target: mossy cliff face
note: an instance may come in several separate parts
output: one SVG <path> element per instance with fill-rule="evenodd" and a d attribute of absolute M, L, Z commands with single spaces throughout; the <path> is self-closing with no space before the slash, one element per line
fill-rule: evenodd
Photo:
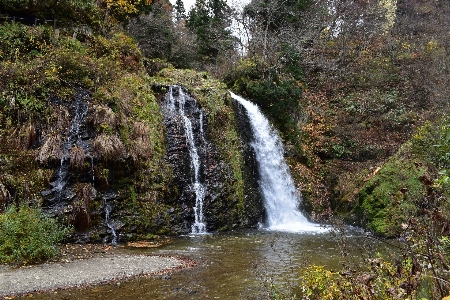
<path fill-rule="evenodd" d="M 206 219 L 207 230 L 229 230 L 229 229 L 255 226 L 261 219 L 263 208 L 252 172 L 243 154 L 246 144 L 238 132 L 238 122 L 233 108 L 234 104 L 228 92 L 222 83 L 212 78 L 206 73 L 199 73 L 189 70 L 177 70 L 168 68 L 160 71 L 152 80 L 156 90 L 163 95 L 167 90 L 167 86 L 176 84 L 182 86 L 190 96 L 197 100 L 197 105 L 204 111 L 203 126 L 206 141 L 204 149 L 200 149 L 200 155 L 204 165 L 202 175 L 206 188 L 206 195 L 204 201 L 203 212 Z M 167 123 L 167 131 L 172 133 L 169 139 L 178 141 L 170 143 L 172 147 L 167 150 L 170 155 L 169 163 L 174 171 L 174 177 L 175 185 L 182 188 L 189 182 L 189 156 L 183 130 L 173 130 L 184 126 L 178 122 L 173 120 Z M 184 209 L 184 219 L 190 222 L 184 222 L 183 231 L 190 231 L 190 226 L 185 226 L 193 222 L 193 208 L 195 204 L 195 195 L 188 200 L 180 200 Z M 184 167 L 179 165 L 179 161 L 185 161 Z"/>
<path fill-rule="evenodd" d="M 224 86 L 204 73 L 183 70 L 163 69 L 154 78 L 147 75 L 139 48 L 131 39 L 121 33 L 111 33 L 109 38 L 98 36 L 84 36 L 74 39 L 71 34 L 54 36 L 52 31 L 44 27 L 29 28 L 21 25 L 6 25 L 1 29 L 10 32 L 9 39 L 18 47 L 14 56 L 1 56 L 0 69 L 2 77 L 9 79 L 0 83 L 0 167 L 0 205 L 2 209 L 13 202 L 31 204 L 41 208 L 76 228 L 76 239 L 94 241 L 110 241 L 112 230 L 116 230 L 121 241 L 161 234 L 179 234 L 189 230 L 183 207 L 180 203 L 180 190 L 176 183 L 181 174 L 176 174 L 176 165 L 168 159 L 166 133 L 159 103 L 164 92 L 151 87 L 180 84 L 196 99 L 205 112 L 206 119 L 205 134 L 210 142 L 207 165 L 211 166 L 206 173 L 208 193 L 204 212 L 209 230 L 227 229 L 257 225 L 262 210 L 256 190 L 248 187 L 253 185 L 240 150 L 244 144 L 238 136 L 235 116 L 230 96 Z M 192 211 L 193 203 L 188 203 L 187 209 Z M 11 53 L 7 48 L 3 53 Z"/>

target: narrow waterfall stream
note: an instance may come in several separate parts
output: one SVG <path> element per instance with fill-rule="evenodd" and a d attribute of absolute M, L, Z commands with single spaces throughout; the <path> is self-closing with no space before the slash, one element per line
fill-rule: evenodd
<path fill-rule="evenodd" d="M 179 86 L 170 86 L 169 89 L 166 106 L 170 114 L 181 117 L 183 122 L 184 132 L 187 147 L 189 152 L 191 173 L 190 189 L 194 191 L 195 197 L 194 215 L 195 219 L 192 225 L 191 233 L 196 234 L 201 234 L 206 233 L 206 226 L 203 213 L 203 205 L 206 189 L 205 185 L 201 181 L 200 175 L 201 167 L 201 161 L 199 153 L 199 147 L 198 143 L 204 143 L 203 130 L 203 112 L 200 110 L 197 112 L 199 116 L 195 118 L 193 113 L 189 114 L 186 111 L 185 107 L 187 101 L 196 101 L 184 93 L 183 89 Z M 193 122 L 198 123 L 197 126 L 199 128 L 198 132 L 194 132 L 193 126 Z"/>
<path fill-rule="evenodd" d="M 62 203 L 60 202 L 66 200 L 70 197 L 64 194 L 69 193 L 70 169 L 70 152 L 73 147 L 80 147 L 85 154 L 91 157 L 91 161 L 92 177 L 94 182 L 94 177 L 93 166 L 94 162 L 91 154 L 89 154 L 89 144 L 87 140 L 84 136 L 86 133 L 86 121 L 90 100 L 90 96 L 87 90 L 79 90 L 69 107 L 69 113 L 71 118 L 69 131 L 63 130 L 62 135 L 66 137 L 66 141 L 62 143 L 61 151 L 62 153 L 59 166 L 56 168 L 53 180 L 50 184 L 52 188 L 49 190 L 43 192 L 43 196 L 53 195 L 49 200 L 51 205 L 57 205 Z"/>
<path fill-rule="evenodd" d="M 283 156 L 283 145 L 276 131 L 272 129 L 270 123 L 260 111 L 258 106 L 241 97 L 230 92 L 233 99 L 239 102 L 247 111 L 253 134 L 253 139 L 251 145 L 255 152 L 260 176 L 259 183 L 264 200 L 264 204 L 267 216 L 266 225 L 268 230 L 274 230 L 294 232 L 309 231 L 324 231 L 324 229 L 315 224 L 309 222 L 303 214 L 297 209 L 301 199 L 300 193 L 296 189 Z"/>
<path fill-rule="evenodd" d="M 111 216 L 112 208 L 109 202 L 105 199 L 103 199 L 105 208 L 105 222 L 110 232 L 112 237 L 111 240 L 111 245 L 116 246 L 118 242 L 118 237 L 115 229 L 116 225 L 114 221 L 112 219 L 111 221 Z"/>

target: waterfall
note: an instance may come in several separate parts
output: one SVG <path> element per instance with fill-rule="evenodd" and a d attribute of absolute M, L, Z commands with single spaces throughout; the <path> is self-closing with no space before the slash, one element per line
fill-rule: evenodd
<path fill-rule="evenodd" d="M 116 222 L 115 222 L 112 220 L 110 215 L 112 211 L 112 208 L 108 201 L 105 199 L 103 199 L 104 203 L 105 215 L 105 222 L 112 236 L 111 245 L 115 246 L 118 242 L 118 237 L 116 231 Z"/>
<path fill-rule="evenodd" d="M 303 214 L 298 210 L 298 206 L 301 200 L 300 194 L 295 187 L 287 165 L 283 156 L 283 145 L 276 131 L 272 129 L 269 122 L 260 111 L 258 107 L 245 99 L 230 92 L 233 99 L 240 103 L 246 110 L 250 122 L 254 140 L 250 143 L 255 152 L 259 174 L 259 183 L 267 216 L 266 225 L 268 230 L 275 230 L 295 232 L 308 231 L 321 231 L 324 229 L 317 225 L 309 222 Z"/>
<path fill-rule="evenodd" d="M 194 222 L 191 227 L 191 233 L 196 234 L 201 234 L 206 233 L 206 226 L 203 213 L 203 202 L 205 197 L 206 189 L 205 185 L 201 181 L 200 177 L 201 165 L 201 161 L 199 153 L 199 147 L 204 144 L 203 129 L 203 112 L 200 110 L 191 110 L 187 113 L 186 105 L 188 101 L 196 101 L 187 95 L 185 95 L 182 88 L 178 86 L 170 86 L 166 101 L 165 106 L 172 118 L 177 117 L 181 117 L 183 125 L 186 144 L 189 154 L 191 175 L 190 188 L 195 194 L 194 218 Z M 193 128 L 193 123 L 195 123 L 200 133 L 195 132 Z M 194 114 L 198 114 L 199 118 L 195 118 Z"/>
<path fill-rule="evenodd" d="M 82 135 L 86 133 L 85 125 L 89 107 L 90 97 L 87 90 L 79 90 L 71 104 L 69 112 L 71 117 L 71 124 L 68 132 L 62 132 L 68 136 L 62 147 L 62 154 L 59 166 L 56 168 L 53 181 L 50 184 L 52 189 L 48 191 L 44 191 L 43 195 L 53 194 L 53 197 L 49 201 L 54 204 L 58 204 L 63 200 L 67 200 L 65 194 L 68 188 L 70 177 L 70 149 L 76 145 L 82 148 L 85 153 L 88 152 L 89 145 Z M 91 155 L 91 166 L 93 169 L 93 159 Z"/>

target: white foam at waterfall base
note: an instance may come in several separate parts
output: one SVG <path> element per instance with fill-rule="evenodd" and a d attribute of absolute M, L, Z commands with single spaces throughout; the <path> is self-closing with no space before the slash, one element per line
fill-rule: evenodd
<path fill-rule="evenodd" d="M 245 99 L 230 92 L 233 99 L 239 102 L 246 110 L 250 121 L 253 138 L 251 145 L 255 152 L 256 156 L 260 179 L 259 182 L 264 202 L 267 217 L 266 224 L 266 229 L 270 230 L 292 232 L 326 232 L 327 230 L 322 226 L 309 222 L 303 214 L 298 210 L 298 206 L 301 200 L 301 196 L 295 187 L 287 165 L 283 156 L 283 145 L 277 133 L 271 126 L 269 122 L 260 111 L 258 106 Z"/>

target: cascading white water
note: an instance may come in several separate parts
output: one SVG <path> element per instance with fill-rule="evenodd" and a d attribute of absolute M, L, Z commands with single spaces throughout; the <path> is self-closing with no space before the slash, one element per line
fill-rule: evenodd
<path fill-rule="evenodd" d="M 104 198 L 105 214 L 105 222 L 112 236 L 111 245 L 117 245 L 118 241 L 118 237 L 116 231 L 116 223 L 112 220 L 111 219 L 110 215 L 112 211 L 112 208 L 108 201 L 107 202 Z"/>
<path fill-rule="evenodd" d="M 55 171 L 54 179 L 51 184 L 54 194 L 52 202 L 56 203 L 60 201 L 63 196 L 68 180 L 70 169 L 70 155 L 69 153 L 71 148 L 76 145 L 80 146 L 83 150 L 87 149 L 87 142 L 83 140 L 81 136 L 84 124 L 85 124 L 89 106 L 90 98 L 87 92 L 83 90 L 78 93 L 71 105 L 72 109 L 71 114 L 72 119 L 70 128 L 67 134 L 67 140 L 62 146 L 62 153 L 59 166 Z M 93 165 L 93 159 L 92 162 L 92 167 Z"/>
<path fill-rule="evenodd" d="M 194 211 L 195 220 L 191 230 L 193 234 L 202 234 L 206 233 L 206 226 L 203 213 L 203 202 L 205 195 L 206 188 L 200 181 L 200 159 L 197 148 L 195 144 L 194 133 L 192 127 L 192 123 L 189 117 L 185 113 L 186 96 L 181 87 L 171 86 L 169 88 L 169 93 L 168 102 L 166 106 L 171 112 L 176 112 L 176 104 L 178 104 L 178 114 L 182 117 L 184 126 L 187 145 L 189 152 L 191 164 L 191 169 L 193 173 L 192 183 L 191 187 L 196 195 Z M 201 112 L 199 120 L 201 139 L 203 141 L 203 122 L 202 114 Z M 175 100 L 173 94 L 173 89 L 178 88 L 178 95 Z"/>
<path fill-rule="evenodd" d="M 315 232 L 325 230 L 318 225 L 309 222 L 298 209 L 298 207 L 301 197 L 294 184 L 283 156 L 283 145 L 276 131 L 272 129 L 270 123 L 260 111 L 259 107 L 245 99 L 230 92 L 233 99 L 237 101 L 246 109 L 254 139 L 251 143 L 256 155 L 260 179 L 259 184 L 261 189 L 267 216 L 267 229 L 274 230 L 294 232 L 311 231 Z"/>
<path fill-rule="evenodd" d="M 175 111 L 175 101 L 173 95 L 173 86 L 169 86 L 169 90 L 168 95 L 169 96 L 168 101 L 166 105 L 166 106 L 169 110 L 170 111 Z"/>

